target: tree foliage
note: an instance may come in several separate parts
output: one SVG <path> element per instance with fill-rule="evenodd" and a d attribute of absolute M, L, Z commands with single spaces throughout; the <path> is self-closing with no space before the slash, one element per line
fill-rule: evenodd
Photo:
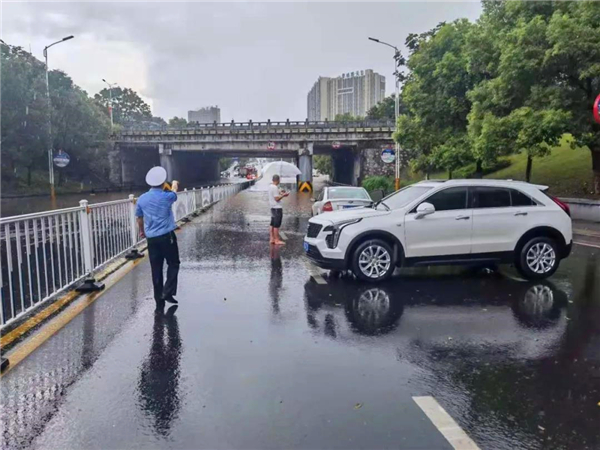
<path fill-rule="evenodd" d="M 483 0 L 483 15 L 474 23 L 462 19 L 449 24 L 441 24 L 426 33 L 409 35 L 406 42 L 409 52 L 407 64 L 409 70 L 401 97 L 407 111 L 401 116 L 395 137 L 402 147 L 410 150 L 413 167 L 423 170 L 444 168 L 449 170 L 473 160 L 484 166 L 494 165 L 499 157 L 517 152 L 526 152 L 530 160 L 547 154 L 566 132 L 574 136 L 573 146 L 586 146 L 591 149 L 596 193 L 600 193 L 600 125 L 592 121 L 591 104 L 600 91 L 600 2 L 499 1 Z"/>
<path fill-rule="evenodd" d="M 314 168 L 322 174 L 333 175 L 333 171 L 332 158 L 330 155 L 314 155 L 313 158 Z"/>
<path fill-rule="evenodd" d="M 94 100 L 103 108 L 107 115 L 109 114 L 109 109 L 112 100 L 113 116 L 114 123 L 124 125 L 130 125 L 146 121 L 152 121 L 152 116 L 150 106 L 133 90 L 129 88 L 113 87 L 112 91 L 106 87 L 94 96 Z"/>
<path fill-rule="evenodd" d="M 378 120 L 394 120 L 395 116 L 395 94 L 390 95 L 376 105 L 369 109 L 367 113 L 367 119 Z M 400 114 L 406 114 L 406 109 L 403 104 L 402 99 L 400 99 L 399 110 Z"/>
<path fill-rule="evenodd" d="M 2 167 L 3 185 L 8 186 L 16 182 L 20 170 L 26 170 L 28 182 L 31 182 L 31 172 L 37 170 L 47 172 L 47 153 L 50 146 L 54 151 L 63 150 L 71 156 L 71 162 L 66 168 L 57 170 L 57 178 L 60 183 L 63 173 L 80 180 L 93 174 L 105 179 L 107 166 L 106 145 L 110 131 L 110 124 L 107 117 L 94 101 L 88 97 L 87 93 L 76 86 L 68 76 L 61 71 L 55 70 L 49 72 L 51 115 L 51 136 L 48 124 L 48 100 L 46 95 L 45 74 L 45 65 L 20 47 L 5 45 L 1 46 L 2 61 L 1 70 L 2 82 L 1 86 L 2 104 L 1 116 L 2 126 Z"/>
<path fill-rule="evenodd" d="M 169 120 L 168 125 L 172 127 L 183 128 L 187 126 L 188 124 L 187 120 L 184 118 L 180 118 L 176 116 L 170 119 Z"/>

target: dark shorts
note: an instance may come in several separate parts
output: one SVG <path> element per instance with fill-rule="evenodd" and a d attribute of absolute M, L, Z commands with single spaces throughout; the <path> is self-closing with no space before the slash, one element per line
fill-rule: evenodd
<path fill-rule="evenodd" d="M 271 220 L 270 225 L 275 228 L 279 228 L 281 227 L 282 219 L 282 212 L 283 214 L 282 208 L 272 208 L 271 211 Z"/>

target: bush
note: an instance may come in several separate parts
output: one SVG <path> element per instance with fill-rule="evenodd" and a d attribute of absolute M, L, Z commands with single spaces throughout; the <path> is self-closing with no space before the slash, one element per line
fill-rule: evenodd
<path fill-rule="evenodd" d="M 362 186 L 369 192 L 377 190 L 383 190 L 387 193 L 393 192 L 394 188 L 394 182 L 393 178 L 389 177 L 381 176 L 373 176 L 363 179 Z"/>

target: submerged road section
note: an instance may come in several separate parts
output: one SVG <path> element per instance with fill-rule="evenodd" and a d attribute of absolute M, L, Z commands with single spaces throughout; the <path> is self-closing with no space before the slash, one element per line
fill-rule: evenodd
<path fill-rule="evenodd" d="M 178 235 L 181 258 L 178 304 L 155 312 L 149 264 L 146 259 L 2 378 L 0 423 L 3 449 L 149 449 L 386 448 L 409 449 L 600 449 L 600 248 L 579 244 L 551 280 L 525 283 L 509 268 L 494 272 L 441 267 L 401 270 L 388 282 L 378 285 L 362 284 L 347 275 L 337 279 L 310 265 L 303 256 L 302 240 L 310 214 L 310 195 L 297 193 L 284 200 L 283 230 L 288 245 L 269 247 L 269 210 L 266 191 L 257 186 L 217 205 L 182 228 Z"/>

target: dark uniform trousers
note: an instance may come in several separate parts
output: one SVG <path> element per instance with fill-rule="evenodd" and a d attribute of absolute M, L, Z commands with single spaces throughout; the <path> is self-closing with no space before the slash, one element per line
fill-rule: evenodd
<path fill-rule="evenodd" d="M 175 296 L 177 292 L 177 282 L 180 263 L 177 239 L 174 231 L 157 237 L 147 239 L 154 291 L 154 296 L 156 301 Z M 163 267 L 165 259 L 167 263 L 167 279 L 163 287 Z"/>

